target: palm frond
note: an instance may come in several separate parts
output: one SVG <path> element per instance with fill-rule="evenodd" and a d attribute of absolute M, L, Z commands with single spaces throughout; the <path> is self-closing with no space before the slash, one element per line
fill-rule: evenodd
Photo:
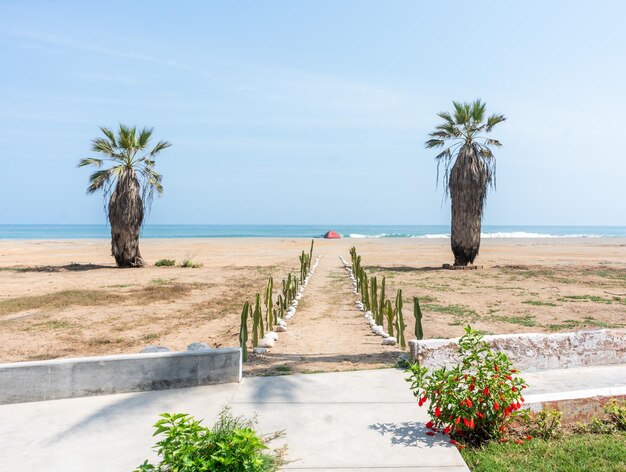
<path fill-rule="evenodd" d="M 107 139 L 103 138 L 96 138 L 92 140 L 92 144 L 91 149 L 93 152 L 97 152 L 105 154 L 112 157 L 116 155 L 115 149 L 111 141 Z"/>
<path fill-rule="evenodd" d="M 425 143 L 425 147 L 431 149 L 429 148 L 434 148 L 443 146 L 445 143 L 446 142 L 442 139 L 430 139 Z"/>
<path fill-rule="evenodd" d="M 103 188 L 107 183 L 111 177 L 111 169 L 106 169 L 102 170 L 99 170 L 92 173 L 89 178 L 89 184 L 87 188 L 87 193 L 91 194 Z"/>
<path fill-rule="evenodd" d="M 436 115 L 443 119 L 448 123 L 453 126 L 454 125 L 454 121 L 452 117 L 449 112 L 441 112 Z"/>
<path fill-rule="evenodd" d="M 506 117 L 504 115 L 500 114 L 494 114 L 490 116 L 489 116 L 487 120 L 486 131 L 490 133 L 494 126 L 502 122 L 506 121 Z"/>
<path fill-rule="evenodd" d="M 172 146 L 172 144 L 167 141 L 159 141 L 150 153 L 150 156 L 154 156 L 163 150 L 167 148 Z"/>
<path fill-rule="evenodd" d="M 500 147 L 502 146 L 501 142 L 495 139 L 487 138 L 485 140 L 485 144 L 488 146 L 493 146 Z"/>
<path fill-rule="evenodd" d="M 100 125 L 100 129 L 105 136 L 110 140 L 112 147 L 117 147 L 117 143 L 114 132 L 110 129 Z"/>
<path fill-rule="evenodd" d="M 471 108 L 471 118 L 474 123 L 480 123 L 483 121 L 485 112 L 486 104 L 482 103 L 479 98 L 472 103 Z"/>
<path fill-rule="evenodd" d="M 83 166 L 93 165 L 97 167 L 101 167 L 103 163 L 103 159 L 91 158 L 84 158 L 79 161 L 78 167 L 85 167 Z"/>
<path fill-rule="evenodd" d="M 149 142 L 153 132 L 153 128 L 143 128 L 140 133 L 137 141 L 137 145 L 139 149 L 145 149 L 147 146 Z"/>

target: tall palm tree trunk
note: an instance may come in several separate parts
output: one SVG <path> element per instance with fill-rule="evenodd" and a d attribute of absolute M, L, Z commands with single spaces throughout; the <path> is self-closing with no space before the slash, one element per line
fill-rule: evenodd
<path fill-rule="evenodd" d="M 454 266 L 466 266 L 473 263 L 479 252 L 481 231 L 481 223 L 488 176 L 488 171 L 484 163 L 473 146 L 467 145 L 460 150 L 459 155 L 450 173 L 449 188 L 452 206 L 451 219 L 451 246 L 455 259 Z"/>
<path fill-rule="evenodd" d="M 139 249 L 139 235 L 144 216 L 144 212 L 139 183 L 133 170 L 125 170 L 119 175 L 116 187 L 109 202 L 109 219 L 111 226 L 112 252 L 118 267 L 140 267 L 144 265 Z"/>

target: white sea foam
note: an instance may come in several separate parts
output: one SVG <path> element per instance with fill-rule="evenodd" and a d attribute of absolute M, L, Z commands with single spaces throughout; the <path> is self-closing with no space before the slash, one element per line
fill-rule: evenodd
<path fill-rule="evenodd" d="M 607 237 L 606 235 L 596 234 L 568 234 L 560 235 L 544 233 L 517 231 L 511 232 L 497 232 L 481 233 L 481 238 L 487 239 L 524 238 L 596 238 Z M 354 233 L 348 235 L 349 238 L 398 238 L 405 237 L 417 239 L 450 239 L 450 234 L 439 233 L 419 235 L 389 234 L 383 233 L 381 234 L 369 235 Z"/>

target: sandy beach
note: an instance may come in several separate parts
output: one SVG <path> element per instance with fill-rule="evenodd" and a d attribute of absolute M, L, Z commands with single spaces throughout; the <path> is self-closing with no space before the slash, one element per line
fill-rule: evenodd
<path fill-rule="evenodd" d="M 386 277 L 388 297 L 393 297 L 397 288 L 403 289 L 407 338 L 413 338 L 412 296 L 420 297 L 424 314 L 424 333 L 427 338 L 458 336 L 466 324 L 489 333 L 544 332 L 626 326 L 626 240 L 615 238 L 548 238 L 540 239 L 484 239 L 477 262 L 483 269 L 468 271 L 441 270 L 442 263 L 452 262 L 448 239 L 371 239 L 315 240 L 315 254 L 323 256 L 296 315 L 269 356 L 255 359 L 245 367 L 247 375 L 341 370 L 387 366 L 394 363 L 401 351 L 396 347 L 380 346 L 380 338 L 371 334 L 354 305 L 354 296 L 338 256 L 349 258 L 349 247 L 356 246 L 370 275 Z M 297 272 L 299 251 L 308 248 L 310 239 L 244 238 L 239 239 L 148 239 L 141 242 L 142 255 L 151 266 L 140 269 L 115 269 L 108 240 L 0 241 L 0 362 L 8 362 L 102 354 L 137 352 L 149 345 L 162 345 L 174 350 L 183 350 L 192 342 L 203 341 L 213 346 L 237 346 L 241 305 L 263 290 L 270 274 L 278 286 L 289 271 Z M 162 258 L 181 260 L 188 258 L 203 266 L 196 268 L 154 267 L 154 262 Z"/>

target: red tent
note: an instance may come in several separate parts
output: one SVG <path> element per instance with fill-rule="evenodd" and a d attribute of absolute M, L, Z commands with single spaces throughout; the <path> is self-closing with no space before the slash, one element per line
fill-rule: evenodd
<path fill-rule="evenodd" d="M 323 238 L 330 239 L 340 239 L 341 237 L 341 235 L 336 232 L 331 230 L 324 234 Z"/>

